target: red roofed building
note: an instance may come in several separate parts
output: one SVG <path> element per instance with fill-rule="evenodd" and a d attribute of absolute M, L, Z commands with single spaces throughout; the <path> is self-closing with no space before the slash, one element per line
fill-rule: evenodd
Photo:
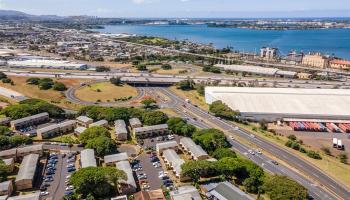
<path fill-rule="evenodd" d="M 335 60 L 331 60 L 330 63 L 330 67 L 336 69 L 350 69 L 350 61 L 346 60 L 334 59 Z"/>

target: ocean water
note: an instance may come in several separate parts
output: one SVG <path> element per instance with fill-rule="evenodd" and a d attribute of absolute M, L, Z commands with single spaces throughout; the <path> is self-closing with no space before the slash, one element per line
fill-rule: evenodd
<path fill-rule="evenodd" d="M 263 46 L 277 47 L 282 55 L 286 54 L 291 50 L 302 51 L 306 53 L 311 52 L 319 52 L 344 58 L 350 59 L 350 29 L 333 29 L 311 30 L 261 30 L 230 28 L 211 28 L 204 25 L 114 25 L 110 26 L 105 26 L 105 29 L 94 30 L 104 33 L 130 33 L 139 35 L 156 36 L 172 39 L 188 40 L 204 44 L 212 43 L 216 48 L 223 48 L 229 46 L 237 50 L 244 52 L 259 52 L 259 49 Z"/>

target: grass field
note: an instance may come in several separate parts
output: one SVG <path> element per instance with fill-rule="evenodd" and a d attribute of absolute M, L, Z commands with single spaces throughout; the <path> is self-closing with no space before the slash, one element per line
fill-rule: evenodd
<path fill-rule="evenodd" d="M 28 97 L 42 99 L 55 104 L 64 108 L 73 109 L 77 109 L 80 107 L 77 105 L 73 104 L 66 99 L 65 95 L 61 92 L 50 89 L 51 90 L 41 90 L 35 85 L 29 85 L 26 83 L 27 77 L 18 77 L 12 76 L 14 77 L 9 77 L 13 80 L 14 84 L 15 85 L 7 84 L 0 82 L 0 86 L 6 88 L 16 91 Z M 65 84 L 67 88 L 70 87 L 78 85 L 85 80 L 81 79 L 53 79 L 56 81 L 61 82 Z"/>
<path fill-rule="evenodd" d="M 134 97 L 138 94 L 136 89 L 126 84 L 122 86 L 116 86 L 108 82 L 101 82 L 103 83 L 98 83 L 83 87 L 77 90 L 75 94 L 79 99 L 90 102 L 98 102 L 96 101 L 105 102 L 114 102 L 116 98 L 117 99 L 129 97 Z"/>
<path fill-rule="evenodd" d="M 176 86 L 172 86 L 170 89 L 176 94 L 180 96 L 185 99 L 189 99 L 192 103 L 193 104 L 197 105 L 202 108 L 206 110 L 209 110 L 209 106 L 205 103 L 205 99 L 204 96 L 200 96 L 196 90 L 184 91 L 176 88 Z"/>

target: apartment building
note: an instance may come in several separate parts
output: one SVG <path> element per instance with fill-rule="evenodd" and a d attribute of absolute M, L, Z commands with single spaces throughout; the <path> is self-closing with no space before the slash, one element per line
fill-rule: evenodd
<path fill-rule="evenodd" d="M 88 128 L 89 126 L 89 125 L 93 123 L 93 119 L 90 118 L 86 116 L 80 116 L 76 118 L 78 125 L 83 127 Z"/>
<path fill-rule="evenodd" d="M 19 129 L 34 125 L 42 124 L 47 122 L 48 120 L 49 122 L 49 114 L 46 112 L 30 116 L 23 118 L 11 121 L 10 123 L 12 128 L 15 130 L 19 130 Z"/>
<path fill-rule="evenodd" d="M 191 159 L 198 160 L 205 160 L 210 158 L 208 154 L 204 151 L 202 147 L 194 143 L 194 142 L 191 138 L 185 137 L 184 137 L 180 139 L 179 145 L 183 151 L 185 153 L 191 156 Z"/>
<path fill-rule="evenodd" d="M 311 67 L 320 68 L 325 69 L 323 68 L 328 68 L 329 64 L 329 57 L 324 56 L 319 53 L 315 54 L 310 54 L 304 55 L 304 56 L 302 60 L 302 65 L 308 66 Z"/>
<path fill-rule="evenodd" d="M 134 136 L 137 138 L 144 138 L 153 137 L 161 135 L 165 135 L 169 133 L 168 126 L 167 124 L 159 124 L 161 125 L 157 125 L 151 126 L 141 127 L 133 129 Z"/>
<path fill-rule="evenodd" d="M 37 165 L 39 160 L 39 154 L 31 154 L 24 157 L 22 162 L 19 168 L 18 174 L 16 177 L 15 181 L 15 185 L 17 190 L 22 190 L 29 189 L 33 188 L 35 178 L 37 169 Z"/>
<path fill-rule="evenodd" d="M 178 150 L 178 145 L 176 141 L 167 141 L 169 142 L 157 143 L 156 146 L 156 150 L 158 155 L 162 155 L 163 151 L 167 150 L 168 149 L 172 149 L 176 151 Z"/>
<path fill-rule="evenodd" d="M 41 128 L 37 130 L 37 137 L 40 139 L 46 139 L 51 138 L 57 136 L 61 134 L 65 134 L 71 132 L 73 132 L 76 126 L 76 121 L 74 120 L 70 120 L 57 124 L 53 124 L 46 127 Z"/>
<path fill-rule="evenodd" d="M 125 172 L 126 176 L 126 180 L 120 180 L 118 189 L 120 194 L 125 194 L 129 195 L 134 194 L 137 190 L 137 186 L 133 175 L 133 171 L 132 170 L 129 161 L 120 161 L 116 163 L 116 168 Z"/>
<path fill-rule="evenodd" d="M 124 161 L 128 161 L 128 157 L 127 153 L 123 152 L 124 153 L 120 153 L 111 155 L 104 156 L 104 163 L 108 166 L 112 166 L 116 164 L 117 162 Z"/>
<path fill-rule="evenodd" d="M 123 141 L 127 140 L 128 136 L 128 133 L 125 121 L 123 120 L 117 120 L 114 122 L 115 128 L 115 133 L 117 140 Z"/>
<path fill-rule="evenodd" d="M 102 120 L 95 122 L 91 124 L 89 124 L 89 128 L 90 127 L 98 126 L 108 128 L 108 121 L 106 120 Z"/>
<path fill-rule="evenodd" d="M 129 121 L 130 126 L 132 129 L 142 127 L 142 125 L 141 121 L 137 118 L 131 118 Z"/>
<path fill-rule="evenodd" d="M 345 70 L 349 70 L 350 68 L 350 61 L 346 60 L 334 59 L 335 60 L 331 60 L 330 63 L 330 68 L 337 69 Z"/>

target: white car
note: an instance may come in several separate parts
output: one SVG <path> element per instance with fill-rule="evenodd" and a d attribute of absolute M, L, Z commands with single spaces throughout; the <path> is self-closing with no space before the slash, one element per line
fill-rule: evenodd
<path fill-rule="evenodd" d="M 255 138 L 255 135 L 251 134 L 250 133 L 250 137 Z"/>
<path fill-rule="evenodd" d="M 256 152 L 257 154 L 261 155 L 263 153 L 261 151 L 257 149 Z"/>
<path fill-rule="evenodd" d="M 66 187 L 66 191 L 71 190 L 75 189 L 74 188 L 74 186 L 70 185 Z"/>
<path fill-rule="evenodd" d="M 67 175 L 66 178 L 66 179 L 70 179 L 71 177 L 71 175 Z"/>
<path fill-rule="evenodd" d="M 43 196 L 49 195 L 49 192 L 45 191 L 44 192 L 40 192 L 40 195 Z"/>

